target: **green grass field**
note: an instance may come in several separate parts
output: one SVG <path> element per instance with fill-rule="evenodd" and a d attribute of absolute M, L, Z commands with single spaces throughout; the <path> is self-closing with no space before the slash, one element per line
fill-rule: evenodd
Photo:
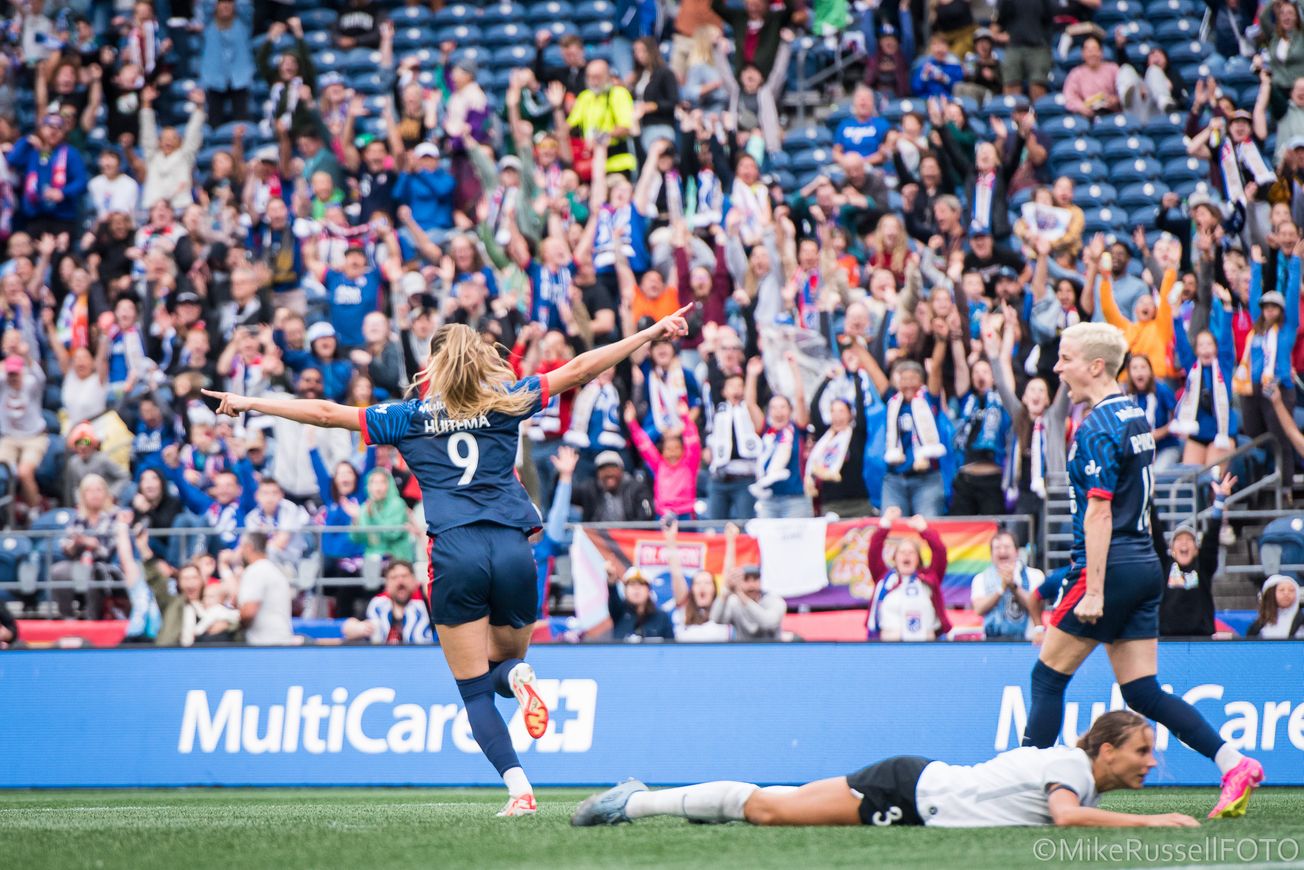
<path fill-rule="evenodd" d="M 1304 790 L 1264 789 L 1255 795 L 1247 818 L 1207 823 L 1200 830 L 1002 829 L 951 831 L 920 829 L 760 829 L 744 825 L 698 826 L 671 819 L 650 820 L 617 828 L 573 829 L 568 825 L 572 809 L 589 790 L 551 789 L 540 792 L 541 813 L 533 818 L 499 819 L 494 816 L 503 799 L 498 790 L 423 789 L 231 789 L 40 792 L 0 792 L 0 867 L 25 870 L 77 868 L 147 870 L 259 870 L 395 868 L 528 868 L 693 867 L 729 868 L 948 867 L 975 870 L 1086 862 L 1097 866 L 1260 865 L 1304 867 Z M 1202 818 L 1215 794 L 1209 789 L 1157 789 L 1106 797 L 1107 808 L 1139 812 L 1181 811 Z M 1049 860 L 1038 860 L 1036 850 L 1059 849 Z M 1222 848 L 1222 854 L 1190 853 L 1193 848 Z"/>

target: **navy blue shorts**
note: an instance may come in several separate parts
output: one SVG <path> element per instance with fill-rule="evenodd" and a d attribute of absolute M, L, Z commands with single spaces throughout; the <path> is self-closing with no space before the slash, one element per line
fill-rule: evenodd
<path fill-rule="evenodd" d="M 437 625 L 461 625 L 488 616 L 491 625 L 521 628 L 535 623 L 538 605 L 536 567 L 531 546 L 524 530 L 490 523 L 476 523 L 449 529 L 428 537 L 429 572 L 428 597 L 431 609 L 431 622 Z"/>
<path fill-rule="evenodd" d="M 1164 588 L 1164 579 L 1159 561 L 1156 557 L 1120 561 L 1111 558 L 1107 564 L 1104 591 L 1103 614 L 1095 623 L 1082 623 L 1073 612 L 1086 590 L 1086 569 L 1070 571 L 1063 580 L 1059 597 L 1051 617 L 1051 624 L 1069 634 L 1106 643 L 1122 640 L 1157 638 L 1159 634 L 1159 610 Z"/>

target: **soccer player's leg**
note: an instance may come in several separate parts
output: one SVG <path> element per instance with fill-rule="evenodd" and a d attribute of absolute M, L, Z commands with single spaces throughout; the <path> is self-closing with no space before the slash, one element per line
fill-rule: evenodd
<path fill-rule="evenodd" d="M 752 824 L 767 826 L 849 826 L 862 824 L 861 796 L 850 787 L 847 777 L 837 777 L 809 783 L 794 790 L 770 789 L 756 789 L 743 806 L 744 819 Z"/>
<path fill-rule="evenodd" d="M 534 739 L 542 738 L 548 726 L 549 712 L 546 703 L 535 688 L 536 677 L 533 667 L 524 661 L 538 610 L 537 572 L 532 550 L 526 537 L 521 531 L 504 527 L 485 527 L 485 533 L 492 545 L 489 552 L 491 579 L 489 599 L 490 613 L 490 660 L 491 676 L 496 692 L 503 697 L 515 697 L 520 705 L 526 731 Z"/>
<path fill-rule="evenodd" d="M 605 792 L 592 796 L 581 803 L 572 818 L 573 826 L 613 825 L 655 816 L 672 816 L 708 824 L 745 821 L 758 825 L 861 825 L 860 806 L 862 797 L 850 788 L 847 777 L 838 777 L 794 788 L 782 786 L 760 787 L 751 783 L 732 781 L 716 781 L 675 788 L 651 790 L 637 780 L 628 780 Z"/>
<path fill-rule="evenodd" d="M 441 648 L 457 684 L 473 735 L 482 752 L 502 777 L 510 795 L 509 804 L 499 815 L 524 815 L 537 811 L 532 788 L 521 766 L 506 725 L 495 704 L 495 693 L 489 667 L 490 605 L 490 557 L 473 527 L 460 527 L 441 534 L 435 540 L 430 552 L 431 568 L 430 605 Z"/>
<path fill-rule="evenodd" d="M 1219 799 L 1208 817 L 1237 817 L 1245 814 L 1250 794 L 1265 778 L 1260 762 L 1243 755 L 1223 739 L 1194 707 L 1183 699 L 1163 690 L 1157 679 L 1157 638 L 1133 638 L 1118 640 L 1106 646 L 1124 703 L 1135 711 L 1163 725 L 1186 745 L 1215 762 L 1222 773 L 1222 786 Z"/>
<path fill-rule="evenodd" d="M 1072 611 L 1085 591 L 1085 569 L 1071 582 L 1067 574 L 1039 652 L 1039 658 L 1032 671 L 1030 683 L 1032 700 L 1021 745 L 1042 748 L 1054 746 L 1063 724 L 1065 690 L 1073 675 L 1098 644 L 1092 635 L 1093 627 L 1078 620 Z"/>

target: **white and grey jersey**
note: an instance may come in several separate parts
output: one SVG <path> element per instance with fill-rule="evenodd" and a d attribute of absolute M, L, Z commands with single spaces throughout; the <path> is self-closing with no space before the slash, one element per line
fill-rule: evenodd
<path fill-rule="evenodd" d="M 984 827 L 1049 825 L 1053 823 L 1047 802 L 1053 787 L 1063 787 L 1075 792 L 1082 806 L 1094 806 L 1099 802 L 1090 759 L 1082 749 L 1064 747 L 1039 748 L 1022 747 L 1002 753 L 990 761 L 968 766 L 934 761 L 926 767 L 918 780 L 916 798 L 919 815 L 925 825 L 939 827 Z"/>

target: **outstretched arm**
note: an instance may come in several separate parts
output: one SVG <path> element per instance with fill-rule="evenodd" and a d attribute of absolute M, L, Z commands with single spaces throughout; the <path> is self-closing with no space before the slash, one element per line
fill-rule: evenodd
<path fill-rule="evenodd" d="M 1055 826 L 1120 827 L 1198 827 L 1199 823 L 1191 817 L 1178 813 L 1171 813 L 1156 815 L 1146 815 L 1123 813 L 1082 806 L 1078 795 L 1066 787 L 1055 787 L 1048 797 L 1048 807 Z"/>
<path fill-rule="evenodd" d="M 579 355 L 560 368 L 546 374 L 549 395 L 557 395 L 570 389 L 587 383 L 603 371 L 616 365 L 645 345 L 662 336 L 676 337 L 687 334 L 687 325 L 684 316 L 692 306 L 688 305 L 650 327 L 612 344 L 603 346 Z M 356 409 L 344 409 L 350 412 L 356 417 Z"/>
<path fill-rule="evenodd" d="M 360 422 L 357 408 L 322 400 L 251 398 L 228 392 L 204 390 L 204 394 L 221 402 L 217 413 L 234 417 L 249 411 L 305 424 L 329 428 L 339 428 L 360 432 Z"/>

